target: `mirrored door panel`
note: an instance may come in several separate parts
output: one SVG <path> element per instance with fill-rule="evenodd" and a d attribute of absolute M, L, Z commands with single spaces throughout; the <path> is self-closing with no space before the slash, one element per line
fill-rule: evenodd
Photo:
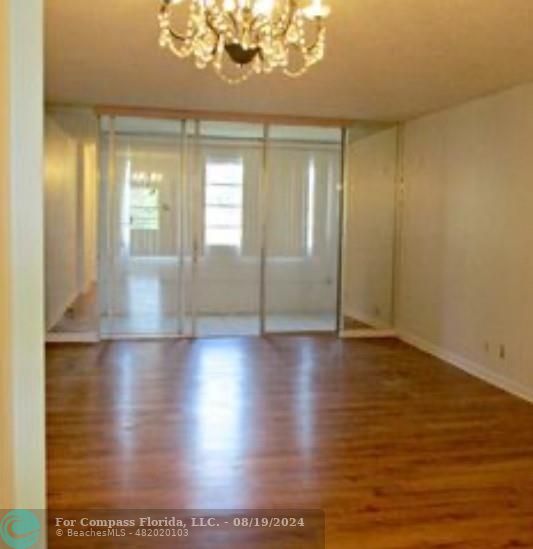
<path fill-rule="evenodd" d="M 345 332 L 364 335 L 392 329 L 393 323 L 393 293 L 396 223 L 396 180 L 398 136 L 396 127 L 371 132 L 367 135 L 360 133 L 349 142 L 347 154 L 348 176 L 348 187 L 346 193 L 346 230 L 344 254 L 343 328 Z"/>

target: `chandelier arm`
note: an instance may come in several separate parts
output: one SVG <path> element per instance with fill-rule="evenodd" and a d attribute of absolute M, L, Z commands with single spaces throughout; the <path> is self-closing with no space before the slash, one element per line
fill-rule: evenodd
<path fill-rule="evenodd" d="M 278 33 L 273 35 L 273 39 L 277 39 L 286 35 L 291 25 L 293 24 L 295 15 L 297 10 L 297 4 L 296 0 L 290 0 L 289 8 L 289 12 L 287 16 L 287 20 L 285 25 L 283 29 Z"/>
<path fill-rule="evenodd" d="M 168 27 L 168 31 L 171 36 L 175 39 L 180 41 L 184 41 L 186 40 L 186 36 L 173 30 L 169 25 Z M 169 7 L 170 4 L 165 1 L 164 1 L 160 9 L 160 16 L 167 16 L 169 13 L 170 8 Z"/>
<path fill-rule="evenodd" d="M 287 46 L 293 50 L 296 50 L 303 55 L 309 55 L 312 51 L 313 47 L 316 47 L 316 42 L 313 46 L 305 47 L 307 46 L 302 46 L 298 44 L 290 44 Z"/>
<path fill-rule="evenodd" d="M 268 25 L 269 22 L 265 15 L 263 17 L 263 21 L 261 16 L 255 16 L 252 20 L 250 27 L 250 32 L 257 32 L 261 30 L 264 26 Z M 287 17 L 287 22 L 284 29 L 280 33 L 279 35 L 275 35 L 274 38 L 276 38 L 286 33 L 292 21 L 296 8 L 296 4 L 295 0 L 290 0 L 290 11 Z"/>
<path fill-rule="evenodd" d="M 186 40 L 186 36 L 176 32 L 171 28 L 168 28 L 168 30 L 171 36 L 175 39 L 183 42 Z"/>
<path fill-rule="evenodd" d="M 308 63 L 307 60 L 308 56 L 312 54 L 314 48 L 318 46 L 319 41 L 318 37 L 314 44 L 308 47 L 304 47 L 293 44 L 288 45 L 293 49 L 297 49 L 303 58 L 303 61 L 301 67 L 293 71 L 286 67 L 283 69 L 283 73 L 291 78 L 295 78 L 300 76 L 306 72 L 309 68 L 311 66 L 317 62 L 315 61 Z"/>
<path fill-rule="evenodd" d="M 209 28 L 214 34 L 216 37 L 217 41 L 217 43 L 220 38 L 220 31 L 215 27 L 213 22 L 212 19 L 212 12 L 208 11 L 207 14 L 206 19 L 206 23 Z M 216 47 L 215 46 L 214 51 L 216 51 Z"/>
<path fill-rule="evenodd" d="M 225 14 L 227 18 L 231 21 L 235 35 L 238 36 L 239 34 L 239 25 L 233 13 L 234 12 L 229 12 Z"/>
<path fill-rule="evenodd" d="M 266 25 L 267 25 L 268 21 L 266 20 L 261 21 L 261 17 L 255 17 L 250 27 L 251 34 L 252 33 L 257 33 Z M 259 23 L 259 24 L 256 23 L 260 22 Z"/>
<path fill-rule="evenodd" d="M 219 30 L 215 27 L 212 20 L 213 16 L 213 14 L 211 10 L 206 10 L 206 15 L 205 20 L 208 27 L 215 36 L 216 37 L 215 44 L 212 49 L 211 54 L 212 56 L 216 55 L 217 51 L 217 46 L 220 38 L 220 34 Z"/>
<path fill-rule="evenodd" d="M 294 44 L 289 44 L 290 47 L 296 48 L 307 55 L 311 54 L 313 51 L 319 44 L 321 37 L 321 35 L 324 29 L 324 24 L 321 18 L 317 18 L 317 29 L 316 36 L 314 42 L 309 45 L 303 45 L 305 46 Z"/>

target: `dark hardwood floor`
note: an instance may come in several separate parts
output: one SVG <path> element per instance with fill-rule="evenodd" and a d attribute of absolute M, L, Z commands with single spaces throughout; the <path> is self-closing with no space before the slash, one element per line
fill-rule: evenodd
<path fill-rule="evenodd" d="M 533 547 L 533 407 L 397 341 L 341 341 L 327 337 L 279 337 L 264 339 L 221 339 L 186 341 L 104 343 L 96 346 L 56 345 L 48 346 L 47 393 L 49 507 L 56 508 L 323 508 L 327 514 L 327 548 L 347 547 L 360 549 L 453 548 L 477 549 Z"/>

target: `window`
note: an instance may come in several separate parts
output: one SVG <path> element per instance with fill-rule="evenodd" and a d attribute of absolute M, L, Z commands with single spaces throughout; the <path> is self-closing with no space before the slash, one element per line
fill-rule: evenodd
<path fill-rule="evenodd" d="M 130 200 L 130 224 L 131 230 L 141 230 L 158 231 L 160 224 L 159 189 L 151 186 L 132 186 Z"/>
<path fill-rule="evenodd" d="M 243 175 L 244 171 L 242 159 L 232 160 L 208 160 L 206 167 L 205 206 L 205 245 L 210 246 L 222 246 L 241 247 L 242 241 L 243 219 Z"/>

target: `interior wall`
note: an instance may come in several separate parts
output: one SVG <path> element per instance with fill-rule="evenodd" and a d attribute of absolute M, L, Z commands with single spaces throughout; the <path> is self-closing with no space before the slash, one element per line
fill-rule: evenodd
<path fill-rule="evenodd" d="M 404 162 L 405 196 L 398 301 L 398 329 L 405 339 L 515 392 L 533 397 L 533 348 L 531 344 L 531 327 L 533 323 L 533 156 L 533 84 L 517 88 L 407 123 L 405 127 Z"/>
<path fill-rule="evenodd" d="M 78 148 L 75 140 L 68 136 L 51 116 L 47 116 L 45 128 L 45 176 L 44 180 L 45 198 L 45 239 L 46 291 L 46 326 L 49 330 L 61 318 L 65 311 L 74 301 L 80 292 L 78 276 Z"/>
<path fill-rule="evenodd" d="M 10 214 L 9 210 L 10 196 L 10 180 L 9 105 L 9 35 L 8 31 L 9 11 L 7 2 L 0 2 L 0 213 L 0 264 L 4 267 L 0 268 L 0 428 L 0 487 L 0 508 L 10 508 L 13 500 L 13 479 L 12 475 L 13 459 L 13 450 L 11 402 L 11 311 L 10 280 L 11 270 L 7 267 L 10 263 Z"/>
<path fill-rule="evenodd" d="M 77 164 L 78 211 L 77 216 L 77 243 L 78 255 L 77 260 L 78 280 L 77 287 L 79 295 L 92 289 L 97 280 L 98 230 L 98 203 L 99 197 L 98 186 L 98 136 L 99 132 L 98 119 L 93 110 L 89 108 L 71 107 L 52 105 L 48 109 L 48 113 L 62 130 L 76 143 L 78 151 Z"/>
<path fill-rule="evenodd" d="M 43 294 L 42 215 L 43 80 L 42 39 L 43 17 L 42 0 L 7 0 L 0 3 L 0 325 L 0 508 L 27 508 L 40 509 L 46 507 L 45 472 L 45 440 Z"/>
<path fill-rule="evenodd" d="M 45 164 L 45 227 L 46 289 L 46 326 L 49 331 L 81 295 L 94 288 L 97 278 L 98 161 L 97 152 L 97 142 L 98 128 L 97 119 L 92 110 L 52 106 L 47 109 L 45 140 L 46 153 Z"/>
<path fill-rule="evenodd" d="M 345 229 L 344 264 L 344 311 L 345 315 L 376 328 L 390 328 L 392 322 L 395 230 L 397 145 L 397 127 L 379 130 L 375 133 L 363 135 L 356 134 L 355 139 L 348 145 L 348 181 Z"/>

